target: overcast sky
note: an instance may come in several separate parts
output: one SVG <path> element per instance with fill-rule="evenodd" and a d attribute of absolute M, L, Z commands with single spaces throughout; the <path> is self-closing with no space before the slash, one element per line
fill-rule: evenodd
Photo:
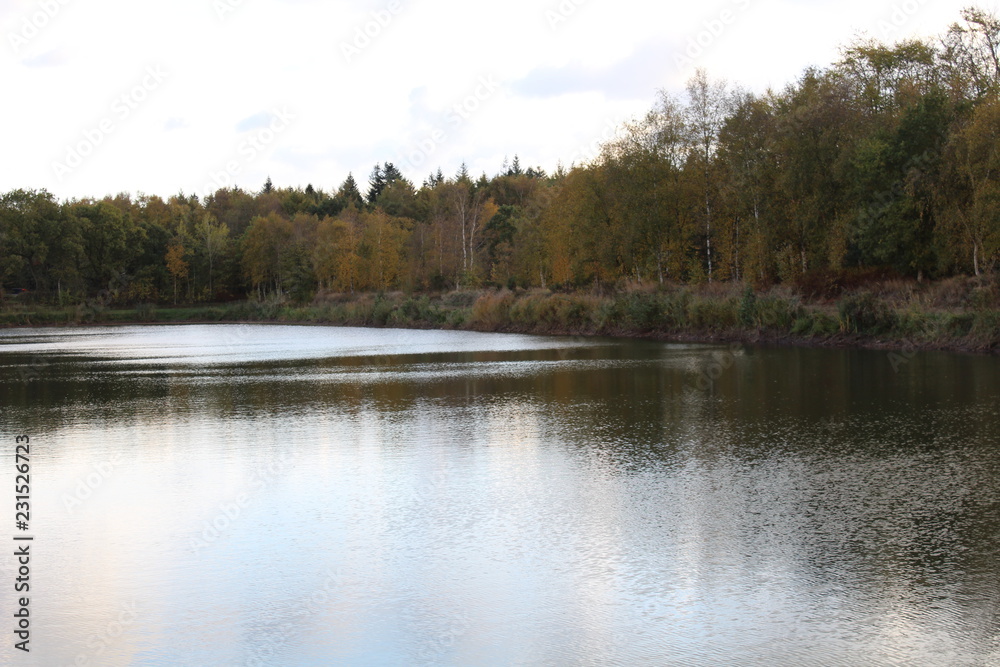
<path fill-rule="evenodd" d="M 129 192 L 167 196 L 182 191 L 201 195 L 227 183 L 257 191 L 269 174 L 276 185 L 335 189 L 351 171 L 364 189 L 374 163 L 391 161 L 418 186 L 437 167 L 452 176 L 464 160 L 474 175 L 498 173 L 506 155 L 546 169 L 591 157 L 591 148 L 623 120 L 647 111 L 661 87 L 679 94 L 695 67 L 758 91 L 785 86 L 810 65 L 828 66 L 852 37 L 864 33 L 883 40 L 941 35 L 969 0 L 707 0 L 697 4 L 644 0 L 513 0 L 486 3 L 467 0 L 413 0 L 354 2 L 323 0 L 0 0 L 0 63 L 4 91 L 0 191 L 46 188 L 61 199 Z"/>

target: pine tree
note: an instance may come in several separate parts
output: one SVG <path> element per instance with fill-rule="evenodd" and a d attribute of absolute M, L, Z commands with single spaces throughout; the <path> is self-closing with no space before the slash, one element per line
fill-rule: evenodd
<path fill-rule="evenodd" d="M 520 165 L 519 156 L 515 154 L 511 168 L 508 175 L 519 176 L 523 173 Z"/>
<path fill-rule="evenodd" d="M 386 162 L 383 167 L 382 174 L 385 182 L 385 186 L 388 186 L 397 181 L 404 179 L 402 174 L 391 162 Z"/>
<path fill-rule="evenodd" d="M 369 183 L 370 187 L 367 196 L 368 203 L 373 206 L 384 188 L 387 184 L 382 166 L 377 163 L 373 168 L 369 178 Z"/>
<path fill-rule="evenodd" d="M 352 173 L 350 173 L 338 190 L 335 196 L 344 208 L 352 205 L 358 209 L 362 208 L 364 204 L 364 200 L 360 192 Z"/>

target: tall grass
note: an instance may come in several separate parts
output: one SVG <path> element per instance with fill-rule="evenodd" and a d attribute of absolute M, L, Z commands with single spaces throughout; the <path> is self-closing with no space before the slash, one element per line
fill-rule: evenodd
<path fill-rule="evenodd" d="M 323 296 L 306 305 L 274 301 L 247 301 L 213 306 L 165 307 L 143 304 L 130 308 L 111 308 L 96 304 L 59 308 L 7 303 L 0 311 L 0 326 L 21 326 L 159 322 L 278 322 L 409 328 L 444 328 L 520 332 L 758 340 L 795 340 L 821 342 L 878 342 L 934 347 L 991 350 L 1000 348 L 1000 289 L 995 285 L 971 285 L 952 281 L 937 287 L 889 286 L 880 290 L 855 290 L 834 301 L 804 302 L 799 294 L 787 289 L 756 291 L 738 286 L 675 287 L 631 290 L 604 295 L 529 290 L 472 291 L 438 294 L 389 293 Z"/>

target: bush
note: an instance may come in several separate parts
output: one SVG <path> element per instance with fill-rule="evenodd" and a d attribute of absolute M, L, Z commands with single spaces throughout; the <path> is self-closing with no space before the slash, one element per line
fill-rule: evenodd
<path fill-rule="evenodd" d="M 838 333 L 840 329 L 840 322 L 834 317 L 825 313 L 813 313 L 813 325 L 809 335 L 816 336 L 829 336 Z"/>
<path fill-rule="evenodd" d="M 443 299 L 443 305 L 454 308 L 471 308 L 479 296 L 477 292 L 469 291 L 456 291 L 445 295 Z"/>
<path fill-rule="evenodd" d="M 814 324 L 814 318 L 812 314 L 806 314 L 796 319 L 792 326 L 791 333 L 795 335 L 807 336 L 812 335 L 812 331 Z"/>
<path fill-rule="evenodd" d="M 838 319 L 825 313 L 817 311 L 809 312 L 802 311 L 798 314 L 791 327 L 791 334 L 812 337 L 818 337 L 834 335 L 840 331 L 840 324 Z"/>
<path fill-rule="evenodd" d="M 381 326 L 385 326 L 388 322 L 391 315 L 394 309 L 393 303 L 381 295 L 376 297 L 372 310 L 371 319 L 371 323 Z"/>
<path fill-rule="evenodd" d="M 461 328 L 465 325 L 468 318 L 468 312 L 463 310 L 456 309 L 450 312 L 447 317 L 446 325 L 451 328 Z"/>
<path fill-rule="evenodd" d="M 964 337 L 970 335 L 975 324 L 976 316 L 971 314 L 948 314 L 945 318 L 944 323 L 944 327 L 948 334 L 955 337 Z"/>
<path fill-rule="evenodd" d="M 662 324 L 662 304 L 658 295 L 639 292 L 632 292 L 616 299 L 614 313 L 617 323 L 629 328 L 645 331 L 656 329 Z"/>
<path fill-rule="evenodd" d="M 994 310 L 976 312 L 974 316 L 974 320 L 970 330 L 970 334 L 977 342 L 990 347 L 994 347 L 1000 344 L 1000 311 Z"/>
<path fill-rule="evenodd" d="M 786 331 L 790 330 L 802 313 L 802 309 L 797 300 L 791 300 L 777 296 L 769 295 L 756 300 L 755 308 L 756 312 L 756 326 L 764 328 Z"/>
<path fill-rule="evenodd" d="M 740 324 L 745 327 L 753 327 L 758 325 L 758 312 L 756 292 L 748 285 L 744 290 L 739 306 L 738 317 Z"/>
<path fill-rule="evenodd" d="M 143 303 L 136 306 L 135 310 L 137 319 L 143 322 L 151 322 L 156 321 L 156 308 L 155 304 L 149 303 Z"/>
<path fill-rule="evenodd" d="M 688 309 L 688 315 L 691 326 L 701 329 L 716 330 L 736 327 L 739 321 L 739 303 L 734 300 L 720 300 L 708 298 L 710 299 L 698 299 L 691 302 Z"/>
<path fill-rule="evenodd" d="M 838 308 L 842 329 L 846 332 L 873 335 L 880 335 L 892 331 L 897 321 L 894 311 L 870 292 L 856 292 L 843 298 L 838 304 Z"/>
<path fill-rule="evenodd" d="M 663 327 L 671 329 L 680 329 L 688 326 L 690 322 L 688 313 L 692 298 L 691 293 L 686 290 L 681 290 L 663 296 L 661 300 L 661 308 Z"/>
<path fill-rule="evenodd" d="M 579 295 L 561 299 L 558 309 L 558 317 L 563 327 L 574 330 L 591 330 L 596 320 L 597 300 Z"/>
<path fill-rule="evenodd" d="M 511 308 L 514 303 L 514 295 L 508 291 L 487 293 L 479 297 L 472 306 L 469 322 L 475 327 L 489 330 L 509 324 L 511 320 Z"/>

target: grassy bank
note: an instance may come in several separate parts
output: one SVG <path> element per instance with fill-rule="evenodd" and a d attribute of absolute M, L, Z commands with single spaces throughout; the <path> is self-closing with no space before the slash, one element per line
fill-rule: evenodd
<path fill-rule="evenodd" d="M 834 297 L 807 297 L 786 288 L 759 292 L 733 285 L 630 290 L 614 294 L 566 293 L 543 291 L 470 291 L 431 295 L 384 294 L 324 295 L 305 305 L 251 301 L 209 306 L 163 307 L 144 304 L 130 308 L 85 304 L 68 309 L 7 303 L 0 312 L 0 326 L 18 326 L 206 322 L 276 322 L 412 328 L 439 328 L 528 333 L 625 336 L 671 340 L 771 342 L 789 344 L 962 350 L 988 352 L 1000 350 L 1000 284 L 972 279 L 958 279 L 932 285 L 893 283 L 853 291 Z"/>

